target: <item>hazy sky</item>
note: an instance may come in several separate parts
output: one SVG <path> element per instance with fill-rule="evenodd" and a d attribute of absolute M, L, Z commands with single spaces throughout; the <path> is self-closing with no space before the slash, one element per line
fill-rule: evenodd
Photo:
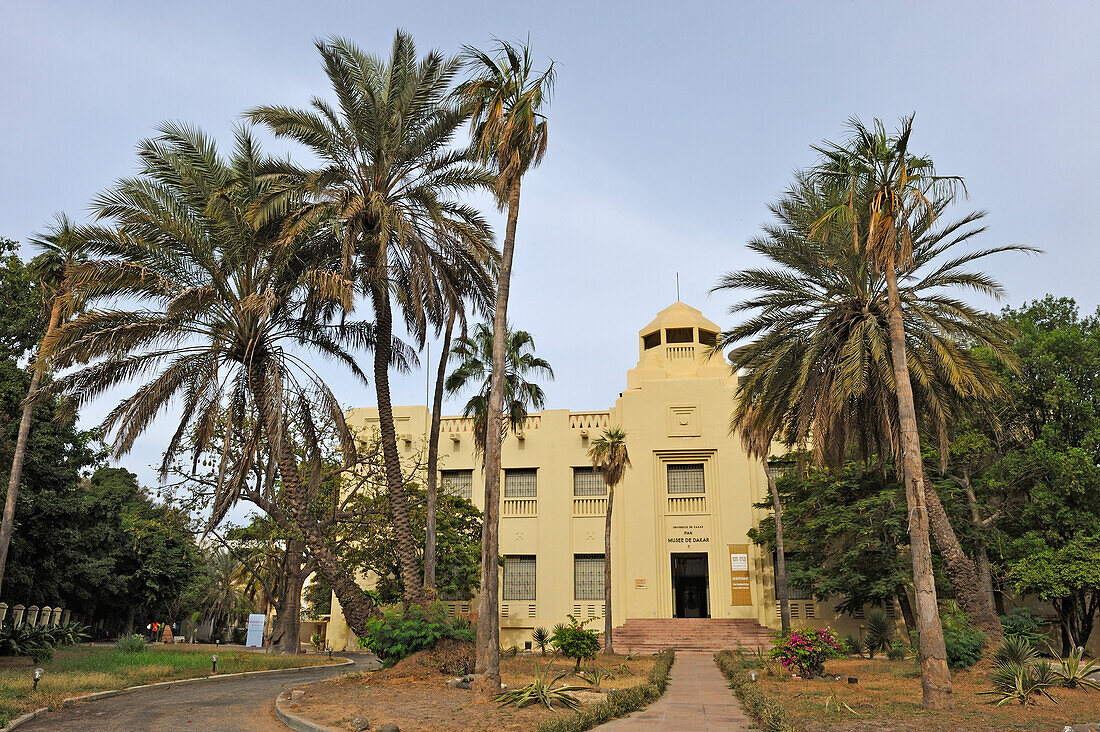
<path fill-rule="evenodd" d="M 510 311 L 514 324 L 531 332 L 558 376 L 546 389 L 551 408 L 599 409 L 611 406 L 637 356 L 637 331 L 675 298 L 674 274 L 680 272 L 681 298 L 726 327 L 731 297 L 706 295 L 720 273 L 752 263 L 743 243 L 768 219 L 767 207 L 796 170 L 813 162 L 810 144 L 841 137 L 847 117 L 895 119 L 916 111 L 914 150 L 933 155 L 941 172 L 965 175 L 973 208 L 989 210 L 984 244 L 1025 243 L 1047 251 L 1040 257 L 1009 256 L 990 264 L 1017 303 L 1049 292 L 1073 296 L 1089 310 L 1100 302 L 1094 282 L 1100 254 L 1088 227 L 1097 225 L 1100 158 L 1100 6 L 1095 3 L 854 2 L 650 3 L 320 2 L 34 3 L 0 2 L 0 235 L 24 241 L 60 210 L 82 218 L 93 195 L 135 168 L 134 145 L 164 120 L 189 120 L 225 142 L 242 109 L 265 102 L 304 106 L 311 95 L 330 96 L 312 40 L 338 34 L 385 56 L 397 27 L 410 31 L 423 51 L 528 37 L 538 58 L 553 57 L 559 74 L 550 112 L 550 147 L 545 163 L 525 180 Z M 173 419 L 168 414 L 123 462 L 149 482 Z M 423 403 L 425 383 L 423 371 L 393 380 L 395 404 Z M 349 406 L 372 405 L 372 391 L 334 375 L 336 394 Z M 111 405 L 105 401 L 86 411 L 85 422 L 93 425 Z"/>

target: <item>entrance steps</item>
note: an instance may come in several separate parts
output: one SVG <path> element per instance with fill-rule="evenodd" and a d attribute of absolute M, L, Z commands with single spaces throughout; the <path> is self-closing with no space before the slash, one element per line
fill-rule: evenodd
<path fill-rule="evenodd" d="M 711 652 L 742 647 L 752 650 L 770 647 L 770 638 L 768 628 L 751 619 L 705 618 L 693 618 L 635 619 L 631 618 L 613 630 L 613 643 L 618 653 L 631 652 L 652 653 L 667 648 L 682 650 Z"/>

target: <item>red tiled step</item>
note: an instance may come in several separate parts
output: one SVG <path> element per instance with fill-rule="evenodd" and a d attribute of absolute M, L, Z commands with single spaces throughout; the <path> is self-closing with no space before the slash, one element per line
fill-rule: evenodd
<path fill-rule="evenodd" d="M 769 630 L 754 620 L 719 618 L 661 619 L 643 618 L 639 619 L 628 619 L 614 630 L 614 642 L 617 650 L 624 651 L 651 652 L 671 647 L 684 650 L 713 651 L 735 648 L 739 645 L 751 649 L 767 647 L 770 643 Z"/>

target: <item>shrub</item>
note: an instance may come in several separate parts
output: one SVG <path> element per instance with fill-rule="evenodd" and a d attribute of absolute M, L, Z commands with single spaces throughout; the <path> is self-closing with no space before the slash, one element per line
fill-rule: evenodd
<path fill-rule="evenodd" d="M 552 639 L 553 645 L 567 657 L 577 660 L 575 670 L 580 670 L 581 660 L 592 660 L 600 653 L 601 647 L 598 631 L 583 627 L 594 619 L 590 618 L 581 623 L 571 614 L 567 616 L 571 624 L 556 626 Z"/>
<path fill-rule="evenodd" d="M 1013 608 L 1007 615 L 999 617 L 1001 622 L 1006 638 L 1017 637 L 1025 639 L 1029 644 L 1037 649 L 1047 641 L 1047 637 L 1040 629 L 1043 622 L 1041 616 L 1036 615 L 1024 608 Z"/>
<path fill-rule="evenodd" d="M 715 655 L 715 661 L 719 668 L 730 681 L 731 688 L 746 710 L 755 720 L 761 729 L 771 732 L 792 732 L 796 729 L 790 715 L 783 707 L 766 696 L 760 689 L 758 685 L 749 678 L 748 667 L 743 658 L 730 651 L 723 651 Z"/>
<path fill-rule="evenodd" d="M 849 634 L 843 639 L 842 646 L 842 650 L 846 653 L 862 657 L 865 646 L 863 640 L 856 635 Z"/>
<path fill-rule="evenodd" d="M 779 660 L 785 669 L 795 667 L 807 678 L 824 674 L 824 662 L 829 659 L 843 657 L 842 649 L 835 633 L 831 628 L 806 628 L 793 630 L 776 638 L 770 656 Z"/>
<path fill-rule="evenodd" d="M 324 650 L 326 640 L 325 635 L 319 631 L 312 634 L 310 642 L 315 651 L 320 652 Z"/>
<path fill-rule="evenodd" d="M 49 660 L 53 655 L 55 640 L 51 630 L 44 627 L 31 627 L 27 625 L 23 625 L 18 628 L 7 626 L 0 630 L 0 656 L 17 656 L 30 657 L 36 662 Z"/>
<path fill-rule="evenodd" d="M 446 606 L 438 603 L 427 606 L 413 605 L 407 608 L 391 610 L 379 618 L 372 619 L 368 622 L 365 635 L 359 639 L 360 644 L 374 652 L 385 665 L 389 666 L 418 651 L 434 646 L 439 640 L 447 638 L 473 642 L 475 634 L 469 623 L 457 623 L 448 617 Z"/>
<path fill-rule="evenodd" d="M 673 650 L 669 649 L 660 653 L 646 683 L 623 689 L 614 690 L 607 693 L 604 701 L 583 708 L 568 716 L 545 720 L 537 726 L 537 732 L 583 732 L 605 722 L 631 713 L 657 700 L 664 692 L 667 687 L 670 670 L 675 658 Z"/>
<path fill-rule="evenodd" d="M 983 649 L 988 636 L 972 626 L 969 616 L 954 600 L 943 602 L 941 609 L 941 618 L 944 634 L 948 664 L 951 669 L 963 669 L 971 667 L 981 659 Z"/>
<path fill-rule="evenodd" d="M 901 642 L 895 639 L 887 650 L 887 657 L 893 661 L 900 661 L 905 659 L 908 654 L 908 648 Z"/>
<path fill-rule="evenodd" d="M 879 608 L 873 608 L 867 617 L 867 632 L 865 644 L 869 657 L 873 659 L 875 652 L 880 651 L 884 652 L 888 651 L 894 641 L 895 631 L 895 623 L 886 612 Z"/>
<path fill-rule="evenodd" d="M 117 650 L 124 653 L 137 653 L 142 652 L 146 649 L 147 641 L 143 635 L 137 634 L 120 637 L 115 644 Z"/>

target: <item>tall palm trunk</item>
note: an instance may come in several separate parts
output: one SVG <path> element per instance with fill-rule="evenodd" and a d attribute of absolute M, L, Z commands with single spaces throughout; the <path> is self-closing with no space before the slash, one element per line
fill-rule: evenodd
<path fill-rule="evenodd" d="M 446 367 L 449 359 L 451 342 L 456 314 L 455 309 L 449 311 L 435 383 L 427 460 L 426 496 L 426 523 L 424 557 L 424 590 L 435 590 L 436 580 L 436 559 L 438 488 L 438 462 L 441 415 Z"/>
<path fill-rule="evenodd" d="M 22 412 L 13 459 L 0 530 L 0 587 L 2 587 L 10 543 L 13 532 L 18 490 L 20 484 L 34 408 L 34 398 L 38 391 L 45 368 L 45 360 L 36 354 L 33 366 L 32 377 L 27 396 L 23 404 Z M 55 296 L 44 340 L 52 334 L 60 320 L 62 300 L 69 288 L 64 284 Z"/>
<path fill-rule="evenodd" d="M 390 520 L 394 530 L 394 538 L 403 587 L 403 598 L 406 603 L 419 604 L 423 602 L 423 595 L 416 557 L 416 547 L 413 537 L 400 459 L 397 446 L 388 375 L 392 352 L 392 310 L 388 291 L 380 286 L 372 286 L 371 291 L 376 318 L 375 329 L 376 334 L 374 364 L 374 371 L 380 432 L 386 475 Z"/>
<path fill-rule="evenodd" d="M 282 576 L 278 585 L 278 597 L 275 603 L 277 612 L 269 644 L 269 653 L 297 655 L 300 650 L 300 629 L 301 595 L 305 579 L 304 565 L 303 560 L 306 548 L 305 542 L 300 539 L 291 539 L 287 541 Z"/>
<path fill-rule="evenodd" d="M 493 328 L 492 366 L 484 457 L 485 487 L 482 544 L 482 570 L 476 644 L 475 687 L 479 701 L 491 701 L 500 691 L 499 618 L 499 539 L 501 454 L 501 441 L 487 436 L 501 434 L 504 391 L 507 309 L 521 186 L 518 177 L 511 185 L 508 198 L 508 215 L 500 269 L 498 276 Z"/>
<path fill-rule="evenodd" d="M 782 517 L 782 508 L 776 483 L 765 461 L 765 472 L 772 501 L 775 520 L 776 552 L 776 594 L 780 606 L 781 628 L 784 633 L 789 632 L 791 625 L 790 607 L 785 564 L 785 548 L 783 536 Z"/>
<path fill-rule="evenodd" d="M 604 592 L 604 654 L 614 654 L 613 643 L 612 590 L 612 543 L 611 538 L 614 495 L 614 486 L 608 484 L 608 500 L 605 518 Z"/>
<path fill-rule="evenodd" d="M 976 564 L 967 556 L 960 543 L 941 502 L 937 492 L 925 475 L 926 501 L 932 534 L 940 553 L 945 571 L 955 593 L 956 599 L 975 625 L 988 635 L 987 641 L 990 646 L 999 646 L 1004 640 L 1003 628 L 993 606 L 991 579 L 987 590 Z M 979 541 L 975 550 L 984 553 L 984 545 Z"/>
<path fill-rule="evenodd" d="M 914 401 L 908 368 L 904 331 L 894 258 L 890 256 L 885 268 L 889 297 L 888 321 L 893 368 L 895 377 L 901 435 L 902 463 L 909 517 L 909 529 L 916 604 L 916 620 L 919 633 L 919 654 L 923 692 L 922 707 L 926 709 L 943 708 L 953 688 L 947 663 L 944 636 L 938 610 L 932 563 L 921 456 Z"/>
<path fill-rule="evenodd" d="M 277 444 L 273 436 L 287 433 L 285 421 L 281 414 L 275 414 L 267 398 L 264 386 L 263 364 L 254 364 L 249 367 L 249 386 L 259 417 L 267 435 L 268 448 L 275 456 L 284 492 L 294 521 L 313 557 L 319 571 L 332 588 L 340 604 L 348 624 L 357 635 L 364 635 L 368 621 L 380 615 L 380 611 L 367 594 L 340 565 L 338 559 L 319 530 L 310 510 L 307 492 L 301 478 L 289 439 L 283 438 Z"/>
<path fill-rule="evenodd" d="M 979 537 L 974 539 L 975 545 L 975 562 L 981 586 L 992 605 L 995 601 L 992 578 L 992 573 L 985 542 Z M 963 474 L 963 487 L 966 494 L 972 522 L 976 530 L 982 529 L 984 525 L 979 512 L 977 500 L 971 483 L 969 474 Z"/>

